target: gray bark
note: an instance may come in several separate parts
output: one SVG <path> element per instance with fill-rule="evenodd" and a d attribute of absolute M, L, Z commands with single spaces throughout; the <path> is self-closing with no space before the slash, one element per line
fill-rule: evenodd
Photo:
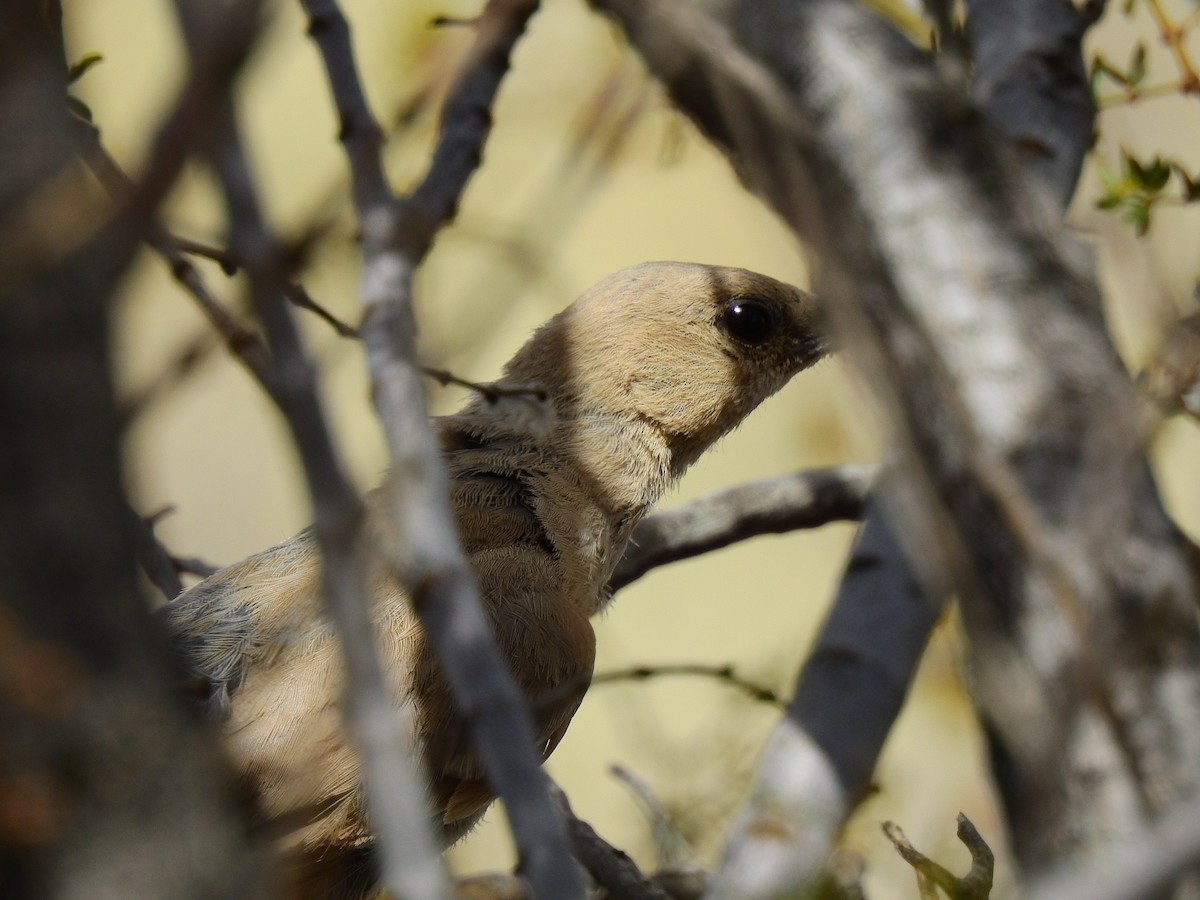
<path fill-rule="evenodd" d="M 708 14 L 682 4 L 609 2 L 652 67 L 706 131 L 734 150 L 742 175 L 792 224 L 813 250 L 820 286 L 848 348 L 891 414 L 894 439 L 908 452 L 905 496 L 888 510 L 929 591 L 958 590 L 970 644 L 977 704 L 990 729 L 1019 863 L 1035 870 L 1136 833 L 1175 800 L 1194 793 L 1200 776 L 1200 647 L 1195 618 L 1197 574 L 1184 542 L 1163 511 L 1140 449 L 1140 423 L 1127 378 L 1103 330 L 1096 287 L 1066 241 L 1044 185 L 1023 175 L 1009 150 L 965 98 L 941 80 L 930 62 L 869 12 L 841 0 L 719 3 Z"/>

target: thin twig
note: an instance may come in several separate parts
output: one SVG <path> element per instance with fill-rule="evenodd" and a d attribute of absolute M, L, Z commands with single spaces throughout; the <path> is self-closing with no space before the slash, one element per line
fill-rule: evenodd
<path fill-rule="evenodd" d="M 469 389 L 481 395 L 491 404 L 505 397 L 527 397 L 539 403 L 544 403 L 547 398 L 545 391 L 536 385 L 530 385 L 476 382 L 464 379 L 447 370 L 423 366 L 419 368 L 422 374 L 436 381 L 443 386 L 453 385 Z"/>
<path fill-rule="evenodd" d="M 220 248 L 186 238 L 174 234 L 173 239 L 179 250 L 185 253 L 205 258 L 218 263 L 224 273 L 228 276 L 233 276 L 241 269 L 240 264 L 226 248 Z"/>
<path fill-rule="evenodd" d="M 218 571 L 219 567 L 197 557 L 182 557 L 172 554 L 154 535 L 154 531 L 162 520 L 176 512 L 176 508 L 172 505 L 167 505 L 148 515 L 141 518 L 149 532 L 153 536 L 162 554 L 161 563 L 169 564 L 176 574 L 191 574 L 206 578 Z M 179 591 L 174 592 L 166 598 L 171 600 Z"/>
<path fill-rule="evenodd" d="M 166 600 L 171 600 L 183 591 L 183 586 L 173 559 L 163 544 L 158 539 L 154 531 L 155 518 L 142 516 L 130 507 L 128 511 L 128 519 L 133 529 L 136 548 L 140 564 L 149 579 L 159 590 Z"/>
<path fill-rule="evenodd" d="M 899 826 L 889 821 L 883 823 L 882 830 L 895 847 L 901 856 L 915 871 L 922 896 L 937 897 L 930 885 L 936 885 L 952 900 L 985 900 L 990 896 L 993 880 L 994 855 L 965 814 L 959 812 L 957 835 L 971 853 L 972 865 L 967 874 L 960 878 L 920 852 L 910 843 Z"/>
<path fill-rule="evenodd" d="M 199 557 L 187 556 L 178 556 L 171 554 L 170 560 L 177 573 L 194 575 L 202 578 L 206 578 L 216 573 L 221 568 Z"/>
<path fill-rule="evenodd" d="M 221 343 L 211 327 L 204 327 L 178 347 L 164 366 L 141 386 L 132 390 L 123 399 L 120 409 L 122 427 L 127 428 L 137 418 L 143 414 L 176 387 L 182 384 L 197 370 L 200 365 Z"/>
<path fill-rule="evenodd" d="M 1146 6 L 1159 29 L 1162 40 L 1169 48 L 1180 72 L 1180 90 L 1183 94 L 1200 93 L 1200 74 L 1192 60 L 1185 44 L 1187 33 L 1187 27 L 1176 24 L 1159 0 L 1146 0 Z"/>
<path fill-rule="evenodd" d="M 265 386 L 269 385 L 272 367 L 269 353 L 258 334 L 241 323 L 213 294 L 200 272 L 187 256 L 176 238 L 159 224 L 153 224 L 146 237 L 147 242 L 167 260 L 174 277 L 191 295 L 232 354 Z M 137 187 L 100 143 L 98 130 L 87 125 L 84 153 L 85 162 L 110 195 L 120 201 L 132 195 Z M 172 368 L 178 373 L 178 365 Z M 186 361 L 179 365 L 188 366 Z"/>
<path fill-rule="evenodd" d="M 675 820 L 666 807 L 646 782 L 623 765 L 611 765 L 609 771 L 633 793 L 647 818 L 655 847 L 659 872 L 668 872 L 679 875 L 692 874 L 703 874 L 694 850 L 680 830 Z"/>
<path fill-rule="evenodd" d="M 160 225 L 154 225 L 146 240 L 170 263 L 174 277 L 191 293 L 234 353 L 239 355 L 248 347 L 253 358 L 263 351 L 250 346 L 261 342 L 257 335 L 241 324 L 217 301 L 188 257 L 194 255 L 217 262 L 228 277 L 236 274 L 244 267 L 236 254 L 226 248 L 218 248 L 178 236 Z M 112 198 L 121 198 L 132 194 L 135 184 L 101 144 L 98 130 L 89 127 L 84 160 Z M 332 327 L 340 337 L 358 338 L 358 330 L 343 322 L 315 300 L 303 285 L 288 281 L 283 288 L 285 296 L 295 306 L 312 312 Z M 318 223 L 305 232 L 290 255 L 299 255 L 326 227 L 324 223 Z M 263 360 L 249 359 L 245 362 L 253 368 L 266 365 Z"/>
<path fill-rule="evenodd" d="M 786 708 L 788 702 L 772 689 L 739 676 L 731 665 L 714 665 L 681 663 L 650 666 L 640 666 L 600 673 L 592 678 L 591 685 L 595 686 L 626 681 L 639 681 L 668 676 L 697 676 L 711 678 L 731 686 L 756 701 L 772 705 L 782 710 Z"/>
<path fill-rule="evenodd" d="M 360 337 L 358 329 L 340 320 L 313 298 L 306 288 L 296 283 L 289 283 L 284 286 L 284 295 L 294 306 L 312 312 L 329 325 L 340 337 L 356 339 Z"/>

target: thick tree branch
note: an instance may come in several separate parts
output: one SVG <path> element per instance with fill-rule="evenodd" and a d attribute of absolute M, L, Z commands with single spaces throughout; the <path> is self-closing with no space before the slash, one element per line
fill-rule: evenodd
<path fill-rule="evenodd" d="M 831 613 L 802 672 L 790 711 L 791 717 L 823 747 L 851 802 L 863 795 L 880 750 L 902 704 L 943 598 L 926 599 L 879 504 L 873 504 L 852 553 Z M 1094 110 L 1082 63 L 1081 38 L 1092 17 L 1065 3 L 1022 3 L 1023 23 L 1014 40 L 1010 19 L 985 9 L 986 20 L 967 21 L 980 55 L 975 61 L 976 96 L 992 118 L 1015 137 L 1042 176 L 1049 180 L 1064 210 L 1091 139 Z M 943 45 L 950 36 L 955 54 L 964 50 L 954 34 L 949 4 L 932 3 L 939 13 L 939 32 Z M 1032 121 L 1044 123 L 1045 140 L 1035 149 L 1019 140 Z M 1032 24 L 1047 17 L 1053 20 L 1052 37 Z M 848 723 L 842 711 L 848 707 L 857 710 L 853 723 Z M 1078 110 L 1078 114 L 1060 117 L 1064 105 Z M 1012 103 L 1014 90 L 1020 94 L 1020 103 Z M 1053 158 L 1052 167 L 1043 164 L 1047 155 Z"/>
<path fill-rule="evenodd" d="M 854 547 L 835 602 L 802 669 L 788 712 L 790 718 L 806 731 L 826 754 L 852 807 L 865 796 L 881 748 L 905 700 L 914 673 L 941 608 L 929 601 L 899 548 L 877 503 L 868 506 L 865 524 Z M 856 710 L 851 722 L 846 718 L 845 709 Z"/>
<path fill-rule="evenodd" d="M 1082 37 L 1103 11 L 1105 0 L 1091 0 L 1082 7 L 1068 0 L 967 0 L 966 31 L 975 64 L 973 94 L 976 103 L 1010 140 L 1024 167 L 1051 188 L 1060 207 L 1065 209 L 1073 194 L 1085 156 L 1093 141 L 1095 105 L 1081 50 Z"/>
<path fill-rule="evenodd" d="M 1194 798 L 1180 804 L 1139 836 L 1122 846 L 1095 853 L 1088 859 L 1060 867 L 1030 885 L 1025 895 L 1028 900 L 1136 900 L 1164 896 L 1179 879 L 1200 864 L 1200 801 Z"/>
<path fill-rule="evenodd" d="M 380 156 L 381 131 L 369 109 L 354 60 L 348 25 L 335 0 L 301 0 L 309 18 L 309 29 L 321 52 L 342 125 L 341 136 L 350 162 L 354 200 L 363 236 L 362 328 L 375 405 L 386 436 L 393 469 L 384 488 L 396 542 L 387 548 L 395 574 L 404 583 L 452 687 L 458 709 L 467 720 L 493 789 L 504 799 L 525 874 L 538 898 L 582 897 L 583 887 L 570 859 L 565 833 L 548 796 L 548 782 L 539 764 L 525 702 L 494 645 L 450 510 L 447 477 L 426 412 L 415 348 L 416 326 L 412 309 L 412 275 L 438 231 L 453 212 L 478 159 L 489 129 L 491 101 L 508 67 L 509 53 L 538 4 L 529 0 L 491 0 L 478 22 L 476 42 L 447 101 L 440 139 L 428 176 L 409 198 L 397 200 L 387 183 Z"/>

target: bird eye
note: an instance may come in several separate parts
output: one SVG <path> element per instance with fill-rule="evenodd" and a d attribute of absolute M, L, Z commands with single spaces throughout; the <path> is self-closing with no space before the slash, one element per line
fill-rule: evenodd
<path fill-rule="evenodd" d="M 773 309 L 764 301 L 752 298 L 735 298 L 729 302 L 722 315 L 720 321 L 727 332 L 736 339 L 750 345 L 760 345 L 768 341 L 775 335 L 777 322 Z"/>

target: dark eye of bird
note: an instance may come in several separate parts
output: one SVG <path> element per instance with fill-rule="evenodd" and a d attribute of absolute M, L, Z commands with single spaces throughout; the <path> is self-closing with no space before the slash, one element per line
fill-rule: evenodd
<path fill-rule="evenodd" d="M 729 334 L 738 340 L 751 345 L 760 345 L 771 339 L 776 333 L 776 316 L 770 306 L 762 300 L 751 298 L 735 298 L 729 302 L 722 315 L 720 321 Z"/>

